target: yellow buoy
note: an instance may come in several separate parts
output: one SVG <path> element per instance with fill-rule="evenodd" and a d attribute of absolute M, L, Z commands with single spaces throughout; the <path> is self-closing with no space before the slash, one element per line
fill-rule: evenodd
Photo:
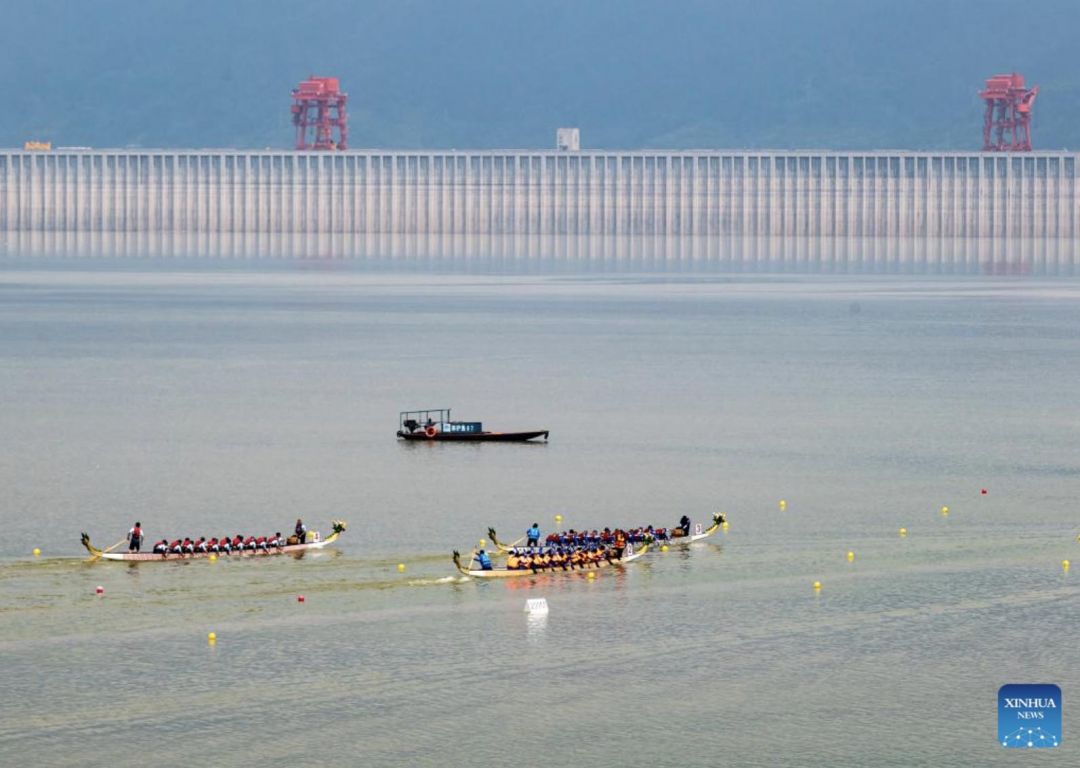
<path fill-rule="evenodd" d="M 781 499 L 779 502 L 779 509 L 782 511 L 786 509 L 787 504 L 786 500 Z"/>
<path fill-rule="evenodd" d="M 907 530 L 904 526 L 899 529 L 899 534 L 902 538 L 907 536 Z"/>
<path fill-rule="evenodd" d="M 665 552 L 669 551 L 669 546 L 665 544 L 661 546 L 661 552 Z"/>
<path fill-rule="evenodd" d="M 479 543 L 479 547 L 482 549 L 486 547 L 486 540 L 484 539 L 480 539 L 478 543 Z"/>
<path fill-rule="evenodd" d="M 949 514 L 949 510 L 948 506 L 942 506 L 940 511 L 941 515 L 946 516 Z"/>
<path fill-rule="evenodd" d="M 212 644 L 216 643 L 216 633 L 214 632 L 209 632 L 207 638 L 209 643 Z"/>
<path fill-rule="evenodd" d="M 1070 561 L 1066 559 L 1062 561 L 1062 566 L 1063 570 L 1067 572 L 1069 570 L 1070 566 Z"/>
<path fill-rule="evenodd" d="M 398 572 L 404 572 L 406 568 L 406 567 L 404 563 L 399 563 L 398 565 L 397 563 L 397 568 Z"/>
<path fill-rule="evenodd" d="M 816 580 L 813 584 L 813 588 L 816 592 L 817 591 L 821 590 L 822 586 L 821 582 Z"/>
<path fill-rule="evenodd" d="M 849 562 L 853 562 L 855 559 L 855 553 L 852 551 L 848 551 L 846 557 Z"/>
<path fill-rule="evenodd" d="M 210 553 L 208 560 L 211 562 L 216 562 L 217 558 L 217 555 L 212 553 L 211 555 Z"/>
<path fill-rule="evenodd" d="M 596 578 L 596 572 L 594 571 L 589 571 L 587 574 L 587 578 L 592 579 Z"/>
<path fill-rule="evenodd" d="M 41 552 L 40 548 L 34 548 L 32 552 L 33 556 L 37 557 L 40 556 Z"/>
<path fill-rule="evenodd" d="M 554 518 L 555 522 L 557 523 L 561 523 L 564 517 L 560 514 L 556 514 Z"/>
<path fill-rule="evenodd" d="M 721 525 L 722 530 L 727 531 L 729 528 L 729 524 L 726 520 Z"/>

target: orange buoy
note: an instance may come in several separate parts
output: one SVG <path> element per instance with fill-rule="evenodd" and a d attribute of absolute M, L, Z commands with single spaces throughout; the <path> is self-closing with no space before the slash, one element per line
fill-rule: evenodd
<path fill-rule="evenodd" d="M 429 426 L 425 428 L 425 435 L 429 438 L 433 438 L 436 436 L 437 432 L 436 428 L 433 426 Z"/>

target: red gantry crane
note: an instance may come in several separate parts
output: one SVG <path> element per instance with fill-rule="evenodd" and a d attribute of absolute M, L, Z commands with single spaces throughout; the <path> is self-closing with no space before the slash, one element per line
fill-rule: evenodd
<path fill-rule="evenodd" d="M 291 108 L 293 123 L 296 128 L 296 150 L 346 150 L 348 136 L 346 107 L 347 95 L 341 91 L 338 78 L 310 76 L 292 91 L 293 104 Z M 334 141 L 334 127 L 339 137 Z M 309 128 L 313 135 L 309 141 Z"/>
<path fill-rule="evenodd" d="M 985 89 L 979 94 L 986 104 L 983 133 L 983 151 L 1031 151 L 1031 109 L 1039 91 L 1038 86 L 1026 89 L 1023 74 L 1012 73 L 993 76 L 986 81 Z"/>

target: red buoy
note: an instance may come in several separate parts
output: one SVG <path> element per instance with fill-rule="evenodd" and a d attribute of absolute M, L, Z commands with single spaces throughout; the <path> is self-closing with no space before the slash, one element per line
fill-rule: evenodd
<path fill-rule="evenodd" d="M 987 495 L 988 492 L 987 489 L 983 488 L 982 490 L 981 488 L 981 494 L 983 495 Z"/>
<path fill-rule="evenodd" d="M 305 596 L 303 595 L 298 595 L 297 597 L 297 601 L 301 603 L 305 602 Z"/>
<path fill-rule="evenodd" d="M 101 595 L 105 592 L 103 586 L 98 585 L 95 590 L 96 594 Z"/>

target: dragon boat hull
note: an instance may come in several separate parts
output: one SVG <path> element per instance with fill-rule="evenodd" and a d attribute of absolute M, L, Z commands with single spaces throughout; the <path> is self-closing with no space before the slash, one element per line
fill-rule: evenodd
<path fill-rule="evenodd" d="M 726 520 L 722 512 L 713 515 L 711 526 L 698 534 L 684 535 L 672 535 L 669 543 L 687 544 L 702 540 L 715 534 Z M 488 538 L 499 553 L 504 554 L 516 547 L 520 546 L 525 537 L 509 543 L 500 541 L 494 528 L 488 527 Z"/>
<path fill-rule="evenodd" d="M 458 570 L 463 574 L 472 578 L 487 579 L 497 579 L 531 577 L 554 574 L 582 573 L 618 565 L 624 565 L 638 559 L 644 555 L 650 547 L 647 543 L 639 548 L 617 560 L 601 560 L 588 566 L 574 568 L 552 567 L 533 570 L 532 568 L 510 570 L 505 568 L 494 568 L 490 570 L 474 569 L 463 566 L 460 554 L 456 550 L 453 554 L 453 561 Z"/>
<path fill-rule="evenodd" d="M 346 526 L 343 521 L 334 521 L 333 532 L 323 540 L 272 548 L 223 552 L 164 553 L 141 552 L 112 553 L 93 547 L 86 532 L 82 534 L 82 543 L 93 559 L 133 562 L 155 562 L 205 559 L 213 555 L 223 558 L 236 558 L 267 557 L 290 554 L 296 556 L 312 550 L 319 550 L 329 546 L 337 541 Z"/>

